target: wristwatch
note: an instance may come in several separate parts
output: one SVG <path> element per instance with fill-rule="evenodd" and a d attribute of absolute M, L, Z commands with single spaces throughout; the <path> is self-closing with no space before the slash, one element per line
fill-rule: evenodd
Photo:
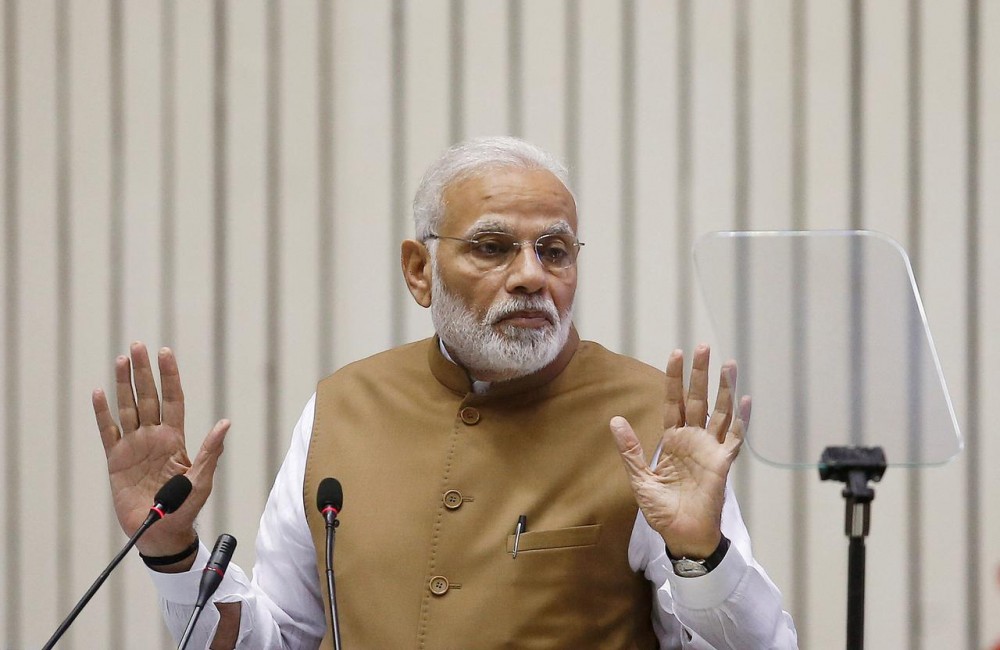
<path fill-rule="evenodd" d="M 682 557 L 678 558 L 672 555 L 668 547 L 666 553 L 673 566 L 674 573 L 679 576 L 687 578 L 704 576 L 721 563 L 730 546 L 730 540 L 722 534 L 719 544 L 707 558 L 697 559 Z"/>

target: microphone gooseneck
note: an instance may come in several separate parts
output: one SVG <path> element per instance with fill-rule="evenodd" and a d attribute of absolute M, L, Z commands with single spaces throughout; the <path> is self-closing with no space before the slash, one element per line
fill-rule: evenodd
<path fill-rule="evenodd" d="M 218 537 L 209 560 L 203 571 L 195 607 L 178 646 L 178 650 L 183 650 L 187 645 L 196 623 L 208 601 L 218 588 L 222 580 L 235 551 L 237 544 L 236 538 L 228 534 L 223 534 Z"/>
<path fill-rule="evenodd" d="M 163 485 L 154 497 L 154 504 L 146 518 L 121 550 L 95 581 L 55 632 L 45 644 L 42 650 L 50 650 L 65 632 L 100 587 L 148 528 L 168 514 L 177 510 L 187 498 L 192 490 L 192 484 L 186 476 L 178 474 L 174 476 Z"/>
<path fill-rule="evenodd" d="M 317 508 L 324 517 L 326 524 L 326 569 L 327 587 L 329 602 L 329 610 L 335 650 L 342 650 L 339 622 L 337 610 L 335 583 L 333 569 L 333 557 L 335 532 L 340 523 L 337 518 L 343 506 L 343 490 L 339 481 L 331 477 L 327 477 L 321 481 L 317 491 Z"/>

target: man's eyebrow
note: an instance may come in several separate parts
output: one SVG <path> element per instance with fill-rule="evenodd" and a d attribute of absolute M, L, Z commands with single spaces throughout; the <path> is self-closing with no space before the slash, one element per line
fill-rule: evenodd
<path fill-rule="evenodd" d="M 490 232 L 511 233 L 510 227 L 506 224 L 498 220 L 485 217 L 475 222 L 466 230 L 466 237 L 485 232 Z"/>
<path fill-rule="evenodd" d="M 486 217 L 474 223 L 466 230 L 466 237 L 471 237 L 484 232 L 495 232 L 514 235 L 515 234 L 509 223 Z M 547 234 L 562 234 L 566 233 L 573 234 L 573 229 L 567 221 L 561 220 L 557 222 L 549 225 L 539 236 Z"/>
<path fill-rule="evenodd" d="M 547 228 L 543 234 L 573 234 L 572 228 L 568 222 L 564 221 L 560 221 Z"/>

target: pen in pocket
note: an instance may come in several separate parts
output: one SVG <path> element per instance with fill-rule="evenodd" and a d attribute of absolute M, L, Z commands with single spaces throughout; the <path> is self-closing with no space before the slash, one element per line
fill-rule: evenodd
<path fill-rule="evenodd" d="M 512 559 L 516 559 L 518 552 L 519 542 L 521 534 L 526 531 L 526 515 L 521 514 L 518 518 L 516 526 L 513 547 Z"/>

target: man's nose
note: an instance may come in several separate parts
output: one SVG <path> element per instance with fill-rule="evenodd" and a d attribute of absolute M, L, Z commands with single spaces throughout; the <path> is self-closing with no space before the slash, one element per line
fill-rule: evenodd
<path fill-rule="evenodd" d="M 541 290 L 547 285 L 548 274 L 541 263 L 533 246 L 522 246 L 517 252 L 508 269 L 507 282 L 507 290 L 511 293 L 535 293 Z"/>

